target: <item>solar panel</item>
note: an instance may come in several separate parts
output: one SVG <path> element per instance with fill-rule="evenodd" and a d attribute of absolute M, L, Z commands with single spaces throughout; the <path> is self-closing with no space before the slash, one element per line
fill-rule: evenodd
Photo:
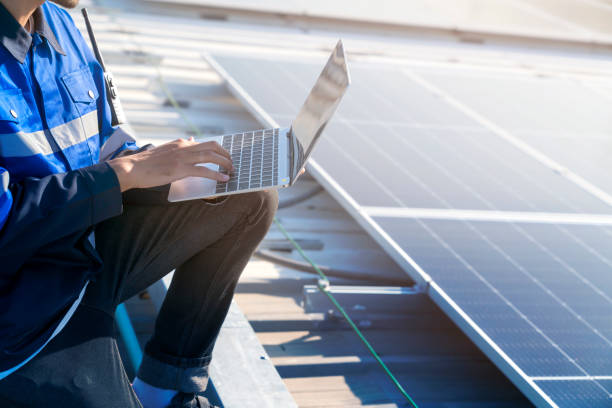
<path fill-rule="evenodd" d="M 593 193 L 592 185 L 520 143 L 495 125 L 473 114 L 438 88 L 449 84 L 429 83 L 434 72 L 408 70 L 404 66 L 351 63 L 352 85 L 314 152 L 310 171 L 415 280 L 421 283 L 440 306 L 537 406 L 582 407 L 604 406 L 612 404 L 612 274 L 612 213 L 604 197 Z M 228 80 L 232 88 L 267 126 L 289 125 L 322 66 L 319 62 L 243 57 L 215 56 L 213 64 Z M 491 111 L 507 107 L 499 103 Z M 525 104 L 524 109 L 539 109 Z"/>
<path fill-rule="evenodd" d="M 516 74 L 496 75 L 470 75 L 464 71 L 438 69 L 418 73 L 451 96 L 459 99 L 464 104 L 474 109 L 508 131 L 517 138 L 527 143 L 599 187 L 612 196 L 612 179 L 608 176 L 612 171 L 612 162 L 608 159 L 612 153 L 612 117 L 609 109 L 612 99 L 612 91 L 607 90 L 596 82 L 583 79 L 568 79 L 556 77 L 539 77 Z M 503 102 L 504 109 L 498 109 Z"/>

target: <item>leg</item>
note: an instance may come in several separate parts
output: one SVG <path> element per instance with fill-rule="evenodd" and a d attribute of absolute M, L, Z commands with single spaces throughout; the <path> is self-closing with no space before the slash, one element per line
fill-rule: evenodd
<path fill-rule="evenodd" d="M 94 282 L 90 282 L 83 301 L 66 327 L 39 355 L 15 373 L 0 382 L 0 405 L 7 408 L 49 406 L 101 408 L 110 406 L 126 408 L 141 407 L 125 374 L 115 341 L 113 313 L 117 304 L 142 290 L 176 267 L 177 273 L 157 323 L 157 330 L 150 343 L 163 345 L 150 348 L 159 352 L 146 353 L 149 369 L 141 370 L 142 375 L 153 383 L 150 372 L 159 372 L 166 368 L 179 376 L 170 380 L 165 374 L 163 383 L 156 383 L 161 388 L 203 391 L 206 385 L 207 365 L 214 340 L 227 310 L 236 280 L 258 242 L 262 239 L 271 221 L 277 202 L 276 193 L 256 193 L 230 197 L 221 204 L 208 204 L 201 200 L 165 206 L 126 206 L 124 214 L 99 225 L 96 231 L 97 249 L 105 262 L 103 270 Z M 203 331 L 190 329 L 199 321 L 205 321 L 209 328 Z M 183 296 L 189 296 L 193 301 L 184 303 Z M 210 257 L 202 256 L 208 248 Z M 179 395 L 184 404 L 186 399 Z M 190 285 L 187 279 L 194 279 Z"/>
<path fill-rule="evenodd" d="M 125 373 L 114 336 L 114 321 L 112 316 L 107 313 L 81 304 L 63 330 L 30 362 L 0 382 L 0 405 L 4 408 L 30 407 L 97 408 L 117 407 L 128 408 L 142 408 L 133 390 Z"/>
<path fill-rule="evenodd" d="M 200 200 L 161 207 L 126 207 L 124 215 L 101 224 L 97 231 L 97 246 L 104 260 L 114 259 L 115 264 L 126 266 L 127 274 L 122 277 L 123 281 L 109 286 L 121 288 L 112 295 L 114 305 L 140 291 L 163 276 L 172 269 L 177 268 L 172 283 L 157 320 L 154 335 L 146 347 L 144 359 L 138 377 L 159 388 L 174 389 L 186 392 L 199 392 L 205 390 L 208 376 L 207 369 L 213 345 L 228 309 L 238 277 L 270 225 L 277 203 L 277 193 L 258 192 L 230 197 L 222 203 L 213 205 Z"/>

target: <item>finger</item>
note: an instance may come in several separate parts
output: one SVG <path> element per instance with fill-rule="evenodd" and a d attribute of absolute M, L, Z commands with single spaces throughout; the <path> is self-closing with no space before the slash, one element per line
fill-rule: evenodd
<path fill-rule="evenodd" d="M 231 159 L 231 156 L 229 152 L 223 148 L 220 144 L 215 141 L 210 141 L 206 142 L 203 142 L 189 148 L 189 150 L 198 151 L 212 151 L 216 153 L 229 159 Z"/>
<path fill-rule="evenodd" d="M 197 142 L 183 139 L 177 139 L 163 144 L 162 144 L 154 148 L 154 150 L 159 151 L 157 152 L 179 149 L 185 148 L 194 145 L 198 143 Z"/>
<path fill-rule="evenodd" d="M 229 176 L 212 170 L 206 167 L 200 166 L 191 166 L 185 171 L 187 172 L 186 177 L 188 176 L 197 177 L 201 177 L 222 182 L 226 182 L 229 180 Z"/>
<path fill-rule="evenodd" d="M 305 173 L 305 168 L 302 168 L 299 173 L 299 175 L 301 175 Z"/>
<path fill-rule="evenodd" d="M 187 159 L 187 163 L 191 164 L 212 163 L 217 164 L 224 168 L 228 170 L 233 170 L 233 165 L 231 160 L 215 152 L 211 151 L 200 151 L 198 152 L 191 152 Z"/>

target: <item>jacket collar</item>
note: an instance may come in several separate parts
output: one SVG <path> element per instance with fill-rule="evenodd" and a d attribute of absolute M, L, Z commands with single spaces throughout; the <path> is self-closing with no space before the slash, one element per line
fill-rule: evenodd
<path fill-rule="evenodd" d="M 0 2 L 0 42 L 19 62 L 23 63 L 32 43 L 32 35 L 25 30 L 15 19 L 5 7 Z M 67 55 L 59 44 L 55 35 L 48 24 L 42 11 L 41 7 L 38 7 L 33 14 L 34 29 L 33 31 L 44 37 L 53 48 L 62 55 Z"/>

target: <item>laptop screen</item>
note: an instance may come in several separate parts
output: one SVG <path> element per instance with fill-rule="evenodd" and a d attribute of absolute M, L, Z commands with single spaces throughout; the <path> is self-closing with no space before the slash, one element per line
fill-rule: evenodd
<path fill-rule="evenodd" d="M 314 143 L 320 135 L 336 109 L 350 82 L 347 64 L 341 39 L 335 47 L 333 52 L 292 125 L 292 130 L 298 142 L 299 168 L 302 167 L 311 154 Z"/>

